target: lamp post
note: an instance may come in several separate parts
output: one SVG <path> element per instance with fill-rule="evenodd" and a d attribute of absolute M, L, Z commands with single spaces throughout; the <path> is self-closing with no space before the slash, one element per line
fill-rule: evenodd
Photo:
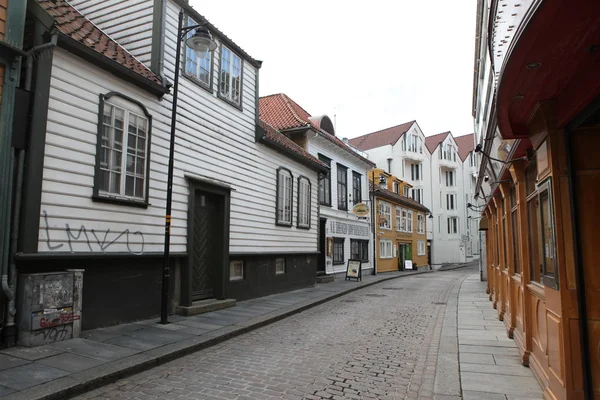
<path fill-rule="evenodd" d="M 207 52 L 211 52 L 215 50 L 217 46 L 204 24 L 183 27 L 183 23 L 184 13 L 180 10 L 178 24 L 174 83 L 173 88 L 172 112 L 168 172 L 165 226 L 164 253 L 164 264 L 162 274 L 161 315 L 160 324 L 168 324 L 168 297 L 170 276 L 169 257 L 172 196 L 174 158 L 174 152 L 177 110 L 179 71 L 180 65 L 182 40 L 189 32 L 195 29 L 195 34 L 186 40 L 186 45 L 197 53 L 199 58 L 203 58 Z"/>

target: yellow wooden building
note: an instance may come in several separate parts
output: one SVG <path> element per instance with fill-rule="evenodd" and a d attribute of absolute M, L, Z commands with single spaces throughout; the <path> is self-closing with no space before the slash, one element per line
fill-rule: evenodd
<path fill-rule="evenodd" d="M 429 209 L 421 204 L 405 195 L 411 186 L 407 183 L 387 173 L 381 169 L 374 169 L 369 174 L 371 192 L 374 196 L 376 207 L 376 219 L 375 223 L 376 235 L 376 267 L 378 272 L 387 272 L 415 268 L 423 268 L 429 266 L 426 226 L 427 217 L 430 213 Z"/>

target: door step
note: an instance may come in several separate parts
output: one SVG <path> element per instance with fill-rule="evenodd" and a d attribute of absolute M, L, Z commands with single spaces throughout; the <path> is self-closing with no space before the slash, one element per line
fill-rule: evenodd
<path fill-rule="evenodd" d="M 235 306 L 237 301 L 234 299 L 226 299 L 222 300 L 212 299 L 205 299 L 207 300 L 194 301 L 190 307 L 182 306 L 177 306 L 177 314 L 185 316 L 190 316 L 219 310 Z"/>
<path fill-rule="evenodd" d="M 334 276 L 332 275 L 322 275 L 316 277 L 316 283 L 329 283 L 334 281 Z"/>

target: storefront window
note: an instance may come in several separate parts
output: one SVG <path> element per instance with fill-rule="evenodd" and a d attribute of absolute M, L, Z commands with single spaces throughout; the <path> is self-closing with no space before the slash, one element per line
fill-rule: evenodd
<path fill-rule="evenodd" d="M 530 280 L 533 282 L 541 282 L 541 278 L 540 247 L 539 233 L 538 214 L 539 209 L 537 196 L 534 196 L 528 200 L 528 221 L 529 239 L 530 257 L 529 261 L 530 265 Z"/>
<path fill-rule="evenodd" d="M 518 242 L 520 234 L 517 217 L 518 217 L 517 212 L 516 189 L 515 185 L 513 184 L 510 189 L 511 207 L 512 238 L 513 264 L 515 274 L 520 274 L 519 261 Z"/>
<path fill-rule="evenodd" d="M 539 198 L 540 226 L 541 235 L 542 255 L 541 259 L 542 263 L 543 283 L 547 286 L 557 288 L 556 254 L 553 215 L 551 196 L 551 188 L 549 179 L 540 189 L 538 194 Z"/>
<path fill-rule="evenodd" d="M 506 224 L 507 226 L 507 220 L 506 215 L 504 215 L 502 223 L 503 233 L 503 262 L 504 260 L 503 268 L 507 270 L 508 264 L 507 260 L 508 262 L 507 244 L 508 240 L 507 235 L 507 229 Z"/>

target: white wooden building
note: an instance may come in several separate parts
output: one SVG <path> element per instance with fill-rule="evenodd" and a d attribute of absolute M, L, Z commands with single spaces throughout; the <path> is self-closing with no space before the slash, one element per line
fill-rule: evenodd
<path fill-rule="evenodd" d="M 71 0 L 36 0 L 29 12 L 37 27 L 33 36 L 38 43 L 44 41 L 42 34 L 56 27 L 57 45 L 50 54 L 37 60 L 33 77 L 36 95 L 25 185 L 24 227 L 20 241 L 20 272 L 31 272 L 61 268 L 85 268 L 83 314 L 84 329 L 157 315 L 159 310 L 172 92 L 169 82 L 173 82 L 179 12 L 184 12 L 186 25 L 204 22 L 205 18 L 182 0 Z M 214 297 L 244 299 L 314 284 L 318 249 L 318 175 L 327 173 L 329 168 L 284 136 L 258 120 L 258 75 L 261 64 L 210 23 L 206 24 L 219 48 L 202 60 L 183 45 L 175 152 L 171 238 L 172 269 L 171 290 L 172 306 L 189 306 L 195 300 Z"/>
<path fill-rule="evenodd" d="M 260 98 L 260 116 L 303 147 L 311 154 L 330 167 L 330 174 L 320 180 L 319 191 L 319 210 L 320 223 L 319 240 L 321 253 L 318 268 L 320 272 L 328 274 L 345 272 L 348 259 L 361 259 L 363 270 L 372 268 L 373 255 L 371 222 L 370 217 L 358 217 L 352 213 L 353 205 L 369 202 L 369 195 L 367 174 L 374 166 L 373 162 L 359 154 L 337 137 L 332 121 L 328 116 L 312 116 L 285 94 L 276 94 Z"/>

